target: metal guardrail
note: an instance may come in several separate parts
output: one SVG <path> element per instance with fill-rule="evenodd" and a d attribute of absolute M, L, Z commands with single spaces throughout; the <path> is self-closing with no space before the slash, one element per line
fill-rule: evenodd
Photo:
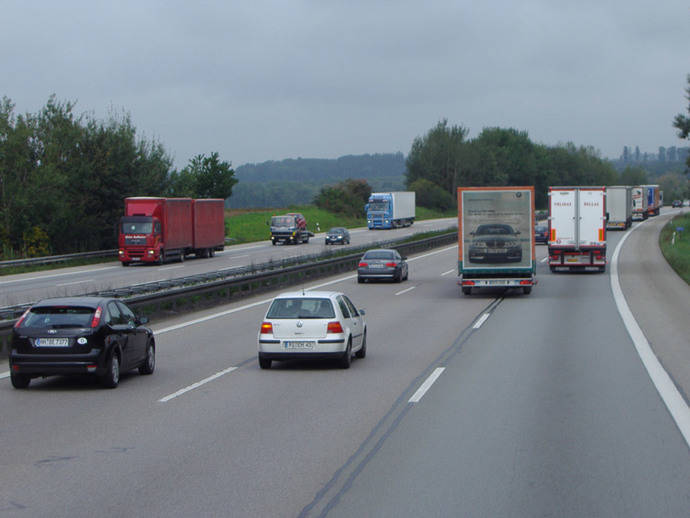
<path fill-rule="evenodd" d="M 111 250 L 95 251 L 60 255 L 30 258 L 0 261 L 0 269 L 15 266 L 23 266 L 41 264 L 52 264 L 69 260 L 86 258 L 107 257 L 112 256 L 115 260 L 117 257 L 117 249 Z"/>
<path fill-rule="evenodd" d="M 283 287 L 294 286 L 309 280 L 353 270 L 361 257 L 362 250 L 342 256 L 327 258 L 320 255 L 293 257 L 293 264 L 288 264 L 284 261 L 268 263 L 252 267 L 244 267 L 226 271 L 231 273 L 223 278 L 222 271 L 176 279 L 175 281 L 186 281 L 187 286 L 179 282 L 172 286 L 173 280 L 93 293 L 89 295 L 111 296 L 121 298 L 140 312 L 147 315 L 152 319 L 230 302 L 234 298 Z M 365 249 L 385 246 L 396 249 L 403 255 L 422 251 L 457 242 L 457 231 L 407 243 L 397 244 L 390 241 L 376 243 L 373 247 L 370 243 Z M 0 321 L 0 356 L 6 356 L 8 351 L 8 340 L 15 321 L 30 304 L 12 307 L 13 313 L 11 317 L 4 316 L 5 320 Z M 153 289 L 152 284 L 158 284 L 158 290 Z M 190 279 L 196 279 L 196 282 L 190 284 Z M 299 259 L 304 264 L 296 264 Z M 148 289 L 141 288 L 148 285 Z"/>

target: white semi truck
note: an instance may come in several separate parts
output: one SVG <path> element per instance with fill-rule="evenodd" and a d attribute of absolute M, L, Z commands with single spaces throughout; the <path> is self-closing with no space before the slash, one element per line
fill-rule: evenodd
<path fill-rule="evenodd" d="M 620 229 L 625 230 L 631 226 L 632 222 L 632 186 L 606 186 L 606 204 L 608 217 L 606 229 Z"/>
<path fill-rule="evenodd" d="M 606 255 L 606 187 L 549 187 L 549 239 L 548 243 L 549 265 L 552 272 L 562 269 L 581 270 L 592 267 L 601 272 L 605 271 L 607 262 Z"/>

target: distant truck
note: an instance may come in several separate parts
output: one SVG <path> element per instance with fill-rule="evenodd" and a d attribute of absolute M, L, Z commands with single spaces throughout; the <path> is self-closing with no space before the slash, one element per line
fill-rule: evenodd
<path fill-rule="evenodd" d="M 458 243 L 459 247 L 458 264 L 459 284 L 464 295 L 471 295 L 474 288 L 495 287 L 522 289 L 524 294 L 529 294 L 536 283 L 535 232 L 534 186 L 528 187 L 462 187 L 457 189 L 458 203 Z"/>
<path fill-rule="evenodd" d="M 649 185 L 642 185 L 646 189 L 647 201 L 647 216 L 657 216 L 660 212 L 661 202 L 659 185 L 655 184 Z"/>
<path fill-rule="evenodd" d="M 367 224 L 369 229 L 386 229 L 411 226 L 415 218 L 415 209 L 416 203 L 415 196 L 415 192 L 407 192 L 399 191 L 397 192 L 380 192 L 371 194 L 365 207 L 367 219 Z"/>
<path fill-rule="evenodd" d="M 638 221 L 644 220 L 648 219 L 647 204 L 648 199 L 647 194 L 647 190 L 645 186 L 634 186 L 632 189 L 632 219 Z"/>
<path fill-rule="evenodd" d="M 558 269 L 581 270 L 592 267 L 603 273 L 606 268 L 606 187 L 549 187 L 549 240 L 548 245 L 549 265 L 552 272 Z"/>
<path fill-rule="evenodd" d="M 632 197 L 632 186 L 606 186 L 606 204 L 608 217 L 606 229 L 620 229 L 625 230 L 631 226 L 632 222 L 632 212 L 633 208 Z"/>
<path fill-rule="evenodd" d="M 288 214 L 277 216 L 273 216 L 270 223 L 271 239 L 272 244 L 275 245 L 280 242 L 287 244 L 293 244 L 308 243 L 313 234 L 307 230 L 305 217 L 299 213 L 286 213 Z"/>
<path fill-rule="evenodd" d="M 185 256 L 193 253 L 198 257 L 212 257 L 217 250 L 223 250 L 225 237 L 224 218 L 224 199 L 165 198 L 159 197 L 131 197 L 125 199 L 125 214 L 120 220 L 118 242 L 118 257 L 124 267 L 134 262 L 162 264 L 169 259 L 184 261 Z"/>

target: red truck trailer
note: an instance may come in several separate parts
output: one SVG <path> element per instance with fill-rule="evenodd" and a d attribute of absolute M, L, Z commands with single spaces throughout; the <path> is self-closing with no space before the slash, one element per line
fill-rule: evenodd
<path fill-rule="evenodd" d="M 119 246 L 119 258 L 124 267 L 133 262 L 155 263 L 160 264 L 173 257 L 183 262 L 186 255 L 193 253 L 201 257 L 208 257 L 224 246 L 224 227 L 223 200 L 194 200 L 188 198 L 136 197 L 125 198 L 125 214 L 120 221 L 118 242 Z"/>

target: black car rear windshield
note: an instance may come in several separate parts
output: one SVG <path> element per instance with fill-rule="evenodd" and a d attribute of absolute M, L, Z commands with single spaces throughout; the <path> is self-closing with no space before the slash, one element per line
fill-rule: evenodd
<path fill-rule="evenodd" d="M 35 328 L 69 328 L 74 327 L 81 328 L 90 326 L 95 310 L 88 307 L 47 307 L 40 307 L 32 308 L 23 321 L 20 327 Z"/>
<path fill-rule="evenodd" d="M 335 313 L 330 299 L 318 298 L 284 298 L 274 300 L 267 314 L 267 318 L 274 319 L 294 319 L 325 318 L 335 318 Z"/>

